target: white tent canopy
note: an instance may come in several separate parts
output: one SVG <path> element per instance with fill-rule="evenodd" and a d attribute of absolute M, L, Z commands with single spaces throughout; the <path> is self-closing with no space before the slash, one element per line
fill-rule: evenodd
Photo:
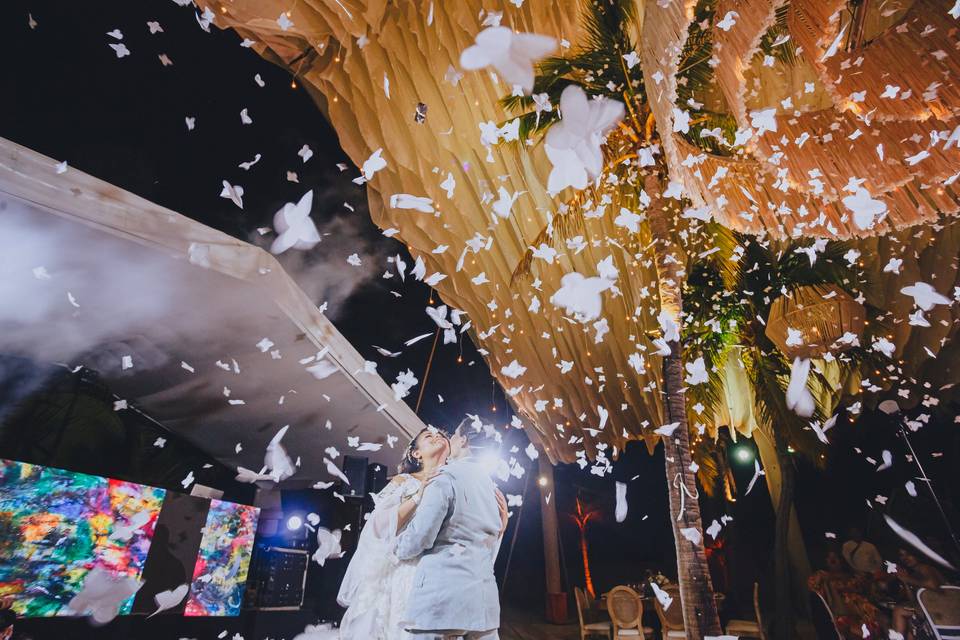
<path fill-rule="evenodd" d="M 41 361 L 94 368 L 117 394 L 226 464 L 260 471 L 266 445 L 282 426 L 291 425 L 282 441 L 291 457 L 302 465 L 283 486 L 303 486 L 334 479 L 325 469 L 325 448 L 335 447 L 341 455 L 353 452 L 348 437 L 374 462 L 395 465 L 407 441 L 425 425 L 378 375 L 364 372 L 364 360 L 269 253 L 71 168 L 58 174 L 56 161 L 0 138 L 0 256 L 0 353 L 22 355 Z"/>

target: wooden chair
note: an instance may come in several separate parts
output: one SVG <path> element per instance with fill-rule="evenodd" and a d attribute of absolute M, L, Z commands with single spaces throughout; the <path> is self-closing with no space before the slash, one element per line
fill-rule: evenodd
<path fill-rule="evenodd" d="M 590 601 L 585 592 L 579 587 L 575 587 L 574 592 L 579 622 L 580 628 L 581 640 L 585 640 L 589 636 L 603 636 L 607 638 L 611 638 L 611 622 L 587 622 L 586 615 L 590 612 L 591 608 Z"/>
<path fill-rule="evenodd" d="M 935 590 L 922 588 L 917 591 L 916 598 L 925 617 L 937 640 L 960 640 L 960 586 L 945 586 Z"/>
<path fill-rule="evenodd" d="M 606 595 L 607 609 L 612 621 L 613 636 L 614 640 L 631 637 L 638 638 L 653 637 L 653 629 L 642 625 L 643 603 L 638 593 L 629 587 L 625 586 L 616 586 Z"/>
<path fill-rule="evenodd" d="M 816 632 L 818 638 L 828 640 L 832 639 L 839 640 L 844 640 L 836 624 L 836 619 L 827 601 L 822 594 L 812 589 L 809 593 L 813 626 Z"/>
<path fill-rule="evenodd" d="M 730 620 L 726 626 L 726 634 L 740 637 L 757 638 L 760 640 L 766 640 L 759 604 L 759 583 L 755 581 L 753 592 L 753 600 L 755 616 L 755 620 Z"/>
<path fill-rule="evenodd" d="M 670 584 L 662 589 L 673 599 L 669 606 L 666 610 L 657 598 L 654 599 L 655 610 L 660 621 L 661 625 L 661 634 L 663 639 L 686 639 L 686 635 L 682 608 L 679 591 L 679 586 Z"/>

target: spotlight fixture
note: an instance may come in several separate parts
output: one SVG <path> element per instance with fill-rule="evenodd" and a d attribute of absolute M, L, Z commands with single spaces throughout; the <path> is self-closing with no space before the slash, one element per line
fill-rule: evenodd
<path fill-rule="evenodd" d="M 296 531 L 302 527 L 303 523 L 303 519 L 297 515 L 293 515 L 288 518 L 286 525 L 288 530 L 292 531 Z"/>

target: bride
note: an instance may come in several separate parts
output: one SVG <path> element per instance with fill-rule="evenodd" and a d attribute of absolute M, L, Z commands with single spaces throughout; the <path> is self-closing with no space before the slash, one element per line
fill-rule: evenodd
<path fill-rule="evenodd" d="M 356 550 L 347 569 L 337 599 L 339 604 L 347 609 L 340 626 L 340 640 L 405 640 L 410 636 L 403 630 L 402 621 L 418 561 L 400 561 L 394 554 L 396 537 L 413 515 L 428 481 L 446 461 L 450 448 L 446 436 L 435 428 L 428 427 L 422 430 L 410 443 L 399 466 L 398 473 L 374 499 L 375 506 L 361 532 Z"/>

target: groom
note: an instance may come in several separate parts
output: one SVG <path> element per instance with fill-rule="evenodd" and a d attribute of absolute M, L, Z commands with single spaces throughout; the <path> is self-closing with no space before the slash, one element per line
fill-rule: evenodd
<path fill-rule="evenodd" d="M 478 457 L 481 453 L 495 450 L 497 445 L 492 433 L 469 418 L 460 423 L 450 440 L 451 450 L 449 461 L 426 488 L 415 514 L 397 540 L 397 555 L 402 561 L 420 557 L 405 616 L 406 628 L 417 640 L 497 640 L 500 611 L 498 591 L 494 575 L 494 562 L 499 545 L 501 518 L 494 483 Z"/>

